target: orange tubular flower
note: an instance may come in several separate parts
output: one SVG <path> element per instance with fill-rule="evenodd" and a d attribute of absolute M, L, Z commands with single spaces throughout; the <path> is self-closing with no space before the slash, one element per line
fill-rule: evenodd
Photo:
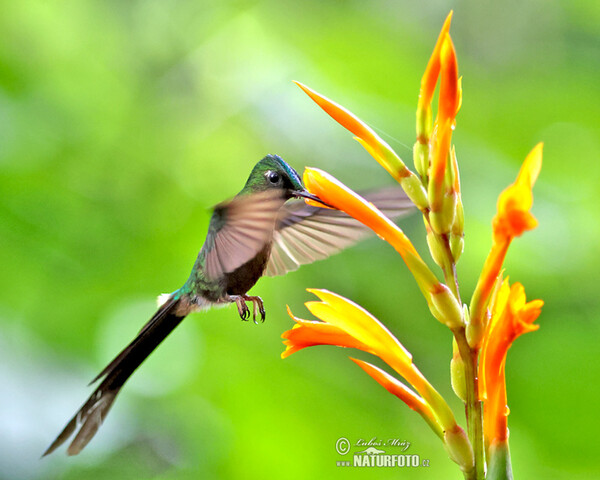
<path fill-rule="evenodd" d="M 426 299 L 430 304 L 431 291 L 440 283 L 421 258 L 408 238 L 400 228 L 378 210 L 375 206 L 364 199 L 327 173 L 319 169 L 313 168 L 306 168 L 303 177 L 304 184 L 308 191 L 314 194 L 327 203 L 345 212 L 373 230 L 378 236 L 392 245 L 400 254 L 414 276 Z"/>
<path fill-rule="evenodd" d="M 467 335 L 471 346 L 478 346 L 481 340 L 486 321 L 486 307 L 496 279 L 500 272 L 509 246 L 514 237 L 519 236 L 526 231 L 537 227 L 537 221 L 529 211 L 533 202 L 532 189 L 541 169 L 543 144 L 539 143 L 527 156 L 514 183 L 508 187 L 500 194 L 497 205 L 497 213 L 493 220 L 493 244 L 486 260 L 471 301 L 471 321 L 467 329 Z"/>
<path fill-rule="evenodd" d="M 494 299 L 492 307 L 493 313 L 490 321 L 486 328 L 482 345 L 481 358 L 479 366 L 479 377 L 481 381 L 480 397 L 484 400 L 484 431 L 487 448 L 499 443 L 505 443 L 508 439 L 507 417 L 508 413 L 505 377 L 505 366 L 507 353 L 515 339 L 524 333 L 537 330 L 540 326 L 533 324 L 540 314 L 543 300 L 535 300 L 526 303 L 526 298 L 524 288 L 520 283 L 516 283 L 509 287 L 508 278 L 502 284 Z"/>
<path fill-rule="evenodd" d="M 441 74 L 437 124 L 439 131 L 436 137 L 439 139 L 436 141 L 437 147 L 434 151 L 431 177 L 440 189 L 444 178 L 448 156 L 450 149 L 451 138 L 459 103 L 459 90 L 458 69 L 455 50 L 449 34 L 446 34 L 442 45 L 440 54 Z"/>

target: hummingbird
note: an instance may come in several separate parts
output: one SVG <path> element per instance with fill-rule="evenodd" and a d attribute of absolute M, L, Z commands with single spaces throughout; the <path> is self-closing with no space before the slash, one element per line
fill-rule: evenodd
<path fill-rule="evenodd" d="M 188 314 L 217 306 L 235 304 L 241 320 L 249 320 L 250 315 L 257 324 L 257 313 L 263 322 L 266 316 L 262 298 L 246 294 L 263 275 L 282 275 L 300 266 L 329 256 L 356 242 L 368 233 L 368 229 L 341 211 L 307 204 L 303 199 L 310 199 L 327 207 L 328 205 L 305 189 L 297 172 L 278 155 L 267 155 L 254 166 L 242 190 L 231 200 L 218 204 L 212 213 L 205 241 L 197 257 L 189 277 L 182 287 L 172 293 L 159 296 L 160 307 L 138 334 L 89 384 L 102 380 L 96 389 L 43 454 L 48 455 L 69 439 L 74 432 L 79 429 L 67 450 L 67 455 L 76 455 L 87 445 L 99 429 L 125 382 L 152 352 Z M 400 188 L 389 188 L 364 195 L 391 218 L 400 216 L 411 211 L 413 205 Z M 247 304 L 252 303 L 252 314 Z"/>

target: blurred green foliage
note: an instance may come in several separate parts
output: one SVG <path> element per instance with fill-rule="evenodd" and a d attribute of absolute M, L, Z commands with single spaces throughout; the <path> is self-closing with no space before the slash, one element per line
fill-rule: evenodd
<path fill-rule="evenodd" d="M 466 249 L 458 267 L 464 299 L 469 297 L 490 244 L 490 223 L 498 193 L 515 178 L 520 163 L 537 141 L 545 141 L 544 166 L 534 193 L 539 228 L 514 242 L 505 267 L 512 280 L 524 283 L 529 297 L 545 299 L 539 331 L 519 339 L 510 353 L 507 366 L 512 454 L 516 478 L 590 478 L 600 475 L 597 447 L 599 389 L 598 346 L 600 302 L 597 290 L 600 183 L 599 3 L 590 1 L 465 2 L 355 1 L 199 1 L 167 0 L 50 2 L 0 1 L 0 345 L 0 479 L 237 478 L 460 478 L 458 471 L 420 419 L 348 361 L 347 352 L 327 347 L 303 351 L 282 362 L 280 334 L 292 325 L 284 305 L 305 317 L 306 287 L 328 288 L 357 301 L 389 326 L 411 352 L 418 366 L 460 412 L 449 385 L 450 333 L 431 318 L 401 260 L 389 246 L 373 238 L 344 253 L 281 278 L 262 279 L 252 291 L 264 298 L 269 317 L 264 325 L 241 322 L 232 308 L 190 316 L 128 383 L 97 437 L 78 458 L 67 458 L 62 450 L 43 460 L 37 458 L 91 391 L 85 385 L 135 334 L 154 310 L 155 295 L 177 289 L 186 279 L 205 234 L 211 206 L 237 193 L 255 162 L 267 153 L 279 153 L 300 171 L 306 164 L 326 169 L 356 190 L 392 182 L 356 143 L 291 83 L 296 78 L 348 107 L 370 124 L 410 163 L 419 80 L 447 11 L 455 9 L 452 32 L 463 77 L 464 99 L 454 139 L 461 168 L 466 220 Z M 335 440 L 342 437 L 410 440 L 410 451 L 430 460 L 430 468 L 376 471 L 336 467 Z M 426 252 L 422 223 L 416 215 L 402 224 L 421 252 Z"/>

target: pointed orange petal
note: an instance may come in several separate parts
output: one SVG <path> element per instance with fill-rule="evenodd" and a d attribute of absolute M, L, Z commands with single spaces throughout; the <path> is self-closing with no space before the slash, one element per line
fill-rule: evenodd
<path fill-rule="evenodd" d="M 294 81 L 306 94 L 337 122 L 355 135 L 363 139 L 371 145 L 375 145 L 385 143 L 374 131 L 351 112 L 344 107 L 324 96 L 307 86 L 299 82 Z"/>
<path fill-rule="evenodd" d="M 389 145 L 382 139 L 365 123 L 347 109 L 298 81 L 294 82 L 314 101 L 328 114 L 341 125 L 355 135 L 366 150 L 398 181 L 403 178 L 411 174 L 400 158 Z"/>
<path fill-rule="evenodd" d="M 426 108 L 430 105 L 440 71 L 440 54 L 445 37 L 449 31 L 453 12 L 451 11 L 448 15 L 441 30 L 425 71 L 421 81 L 421 85 L 419 99 L 419 110 Z"/>

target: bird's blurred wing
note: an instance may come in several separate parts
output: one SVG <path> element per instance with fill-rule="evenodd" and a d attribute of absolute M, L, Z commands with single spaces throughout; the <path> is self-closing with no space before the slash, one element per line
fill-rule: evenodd
<path fill-rule="evenodd" d="M 293 200 L 286 203 L 281 210 L 273 237 L 273 244 L 265 275 L 271 276 L 282 275 L 289 271 L 296 270 L 300 265 L 326 258 L 357 242 L 369 234 L 370 229 L 341 211 L 311 206 L 307 205 L 303 200 Z M 407 214 L 415 207 L 400 187 L 389 187 L 379 190 L 365 193 L 363 197 L 375 205 L 388 217 L 394 219 Z"/>
<path fill-rule="evenodd" d="M 235 270 L 252 259 L 271 241 L 278 213 L 285 201 L 282 191 L 274 190 L 237 196 L 230 201 L 218 205 L 215 209 L 209 228 L 206 241 L 202 249 L 205 261 L 205 273 L 209 279 L 219 279 L 225 274 Z"/>

